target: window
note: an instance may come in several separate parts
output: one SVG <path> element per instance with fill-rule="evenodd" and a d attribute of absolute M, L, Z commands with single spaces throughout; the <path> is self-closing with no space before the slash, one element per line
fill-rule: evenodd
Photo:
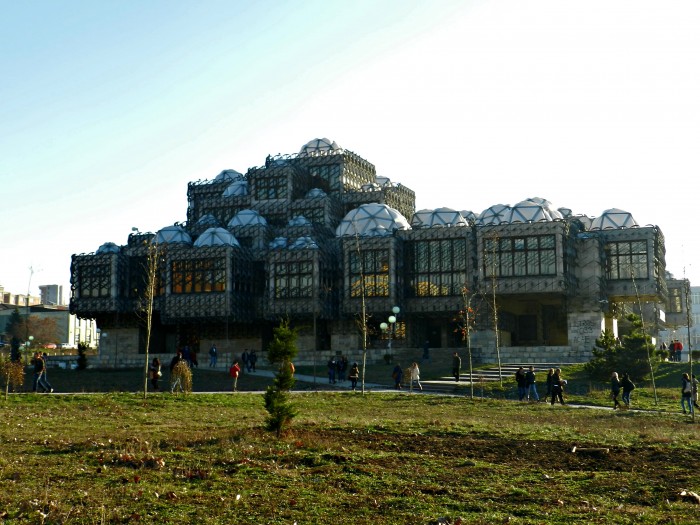
<path fill-rule="evenodd" d="M 670 313 L 682 313 L 683 310 L 682 305 L 682 294 L 680 288 L 671 288 L 667 291 L 669 292 L 668 301 L 668 309 Z"/>
<path fill-rule="evenodd" d="M 466 239 L 442 239 L 435 240 L 411 242 L 406 245 L 406 262 L 408 270 L 408 295 L 415 297 L 460 296 L 466 280 Z"/>
<path fill-rule="evenodd" d="M 259 176 L 254 178 L 254 198 L 260 200 L 287 198 L 287 180 L 283 173 L 278 172 L 273 176 Z"/>
<path fill-rule="evenodd" d="M 111 266 L 108 262 L 107 264 L 89 265 L 80 265 L 78 272 L 78 282 L 80 298 L 105 298 L 110 297 L 111 279 Z"/>
<path fill-rule="evenodd" d="M 201 259 L 175 261 L 172 264 L 172 294 L 221 292 L 226 290 L 226 260 L 223 258 L 207 258 Z"/>
<path fill-rule="evenodd" d="M 340 165 L 331 165 L 313 166 L 308 169 L 311 176 L 311 186 L 314 187 L 319 188 L 327 192 L 337 187 L 340 173 Z"/>
<path fill-rule="evenodd" d="M 535 236 L 504 238 L 494 238 L 484 239 L 483 245 L 484 249 L 484 271 L 486 276 L 508 277 L 537 276 L 556 275 L 556 243 L 554 235 Z"/>
<path fill-rule="evenodd" d="M 364 291 L 365 297 L 389 297 L 389 250 L 366 250 L 359 254 L 355 252 L 351 252 L 349 256 L 350 260 L 350 279 L 351 285 L 350 289 L 351 297 L 361 297 L 363 292 L 363 282 L 362 277 L 364 277 Z"/>
<path fill-rule="evenodd" d="M 691 303 L 694 305 L 700 304 L 700 291 L 691 291 Z"/>
<path fill-rule="evenodd" d="M 612 280 L 641 279 L 648 279 L 649 275 L 648 270 L 648 254 L 646 241 L 625 241 L 621 242 L 611 242 L 606 245 L 607 263 L 608 278 Z"/>
<path fill-rule="evenodd" d="M 313 296 L 313 266 L 311 261 L 303 261 L 301 262 L 292 262 L 274 263 L 272 266 L 272 276 L 273 294 L 276 299 L 296 298 L 308 298 Z"/>

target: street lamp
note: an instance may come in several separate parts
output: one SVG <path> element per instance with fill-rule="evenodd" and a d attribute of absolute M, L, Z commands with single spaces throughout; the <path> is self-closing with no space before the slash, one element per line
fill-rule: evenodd
<path fill-rule="evenodd" d="M 397 321 L 397 316 L 401 309 L 397 306 L 392 307 L 392 308 L 393 315 L 390 315 L 387 320 L 388 322 L 384 322 L 380 323 L 380 328 L 383 332 L 388 334 L 388 341 L 387 345 L 388 353 L 391 357 L 392 343 L 392 338 L 395 332 L 395 324 Z"/>

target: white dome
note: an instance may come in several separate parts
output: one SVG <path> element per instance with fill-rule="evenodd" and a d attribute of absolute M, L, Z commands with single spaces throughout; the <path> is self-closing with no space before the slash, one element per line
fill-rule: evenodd
<path fill-rule="evenodd" d="M 592 230 L 617 229 L 639 226 L 630 213 L 616 208 L 612 208 L 604 211 L 600 216 L 593 219 L 590 228 Z"/>
<path fill-rule="evenodd" d="M 228 228 L 232 228 L 240 226 L 259 225 L 267 225 L 267 222 L 264 217 L 260 215 L 257 211 L 248 209 L 246 210 L 242 210 L 235 215 L 228 223 Z"/>
<path fill-rule="evenodd" d="M 214 228 L 210 228 L 203 232 L 197 239 L 194 244 L 195 247 L 222 246 L 229 246 L 240 247 L 239 243 L 235 237 L 227 229 L 216 227 Z"/>
<path fill-rule="evenodd" d="M 467 210 L 461 210 L 460 213 L 467 221 L 475 222 L 477 220 L 477 216 L 474 212 Z"/>
<path fill-rule="evenodd" d="M 119 253 L 120 247 L 116 244 L 112 242 L 106 242 L 97 249 L 96 254 L 100 254 Z"/>
<path fill-rule="evenodd" d="M 396 230 L 406 230 L 410 229 L 410 225 L 405 217 L 404 217 L 396 210 L 384 204 L 371 203 L 365 204 L 349 212 L 340 223 L 336 230 L 336 237 L 359 235 L 362 236 L 380 236 L 391 235 Z"/>
<path fill-rule="evenodd" d="M 571 209 L 563 207 L 561 207 L 556 210 L 561 214 L 563 218 L 568 218 L 572 216 L 573 215 L 573 211 Z"/>
<path fill-rule="evenodd" d="M 331 152 L 341 152 L 342 150 L 335 142 L 325 138 L 318 138 L 310 141 L 303 146 L 298 154 L 305 155 L 316 155 Z"/>
<path fill-rule="evenodd" d="M 502 218 L 502 222 L 509 223 L 523 223 L 545 221 L 551 221 L 555 219 L 562 219 L 561 213 L 556 210 L 550 209 L 551 203 L 545 199 L 535 198 L 519 202 L 503 213 Z"/>
<path fill-rule="evenodd" d="M 197 220 L 196 225 L 199 226 L 205 226 L 218 227 L 220 226 L 219 222 L 214 215 L 210 213 L 203 215 Z"/>
<path fill-rule="evenodd" d="M 306 237 L 299 237 L 289 245 L 289 249 L 318 249 L 319 247 L 312 237 L 304 236 Z"/>
<path fill-rule="evenodd" d="M 460 212 L 452 209 L 443 207 L 433 210 L 426 209 L 416 212 L 413 217 L 410 225 L 415 228 L 427 228 L 453 226 L 468 226 L 467 222 Z"/>
<path fill-rule="evenodd" d="M 238 180 L 229 185 L 224 191 L 222 195 L 224 197 L 240 196 L 244 196 L 248 195 L 248 182 L 244 180 Z"/>
<path fill-rule="evenodd" d="M 391 180 L 387 177 L 383 176 L 376 176 L 376 182 L 379 186 L 384 187 L 393 187 L 394 185 Z"/>
<path fill-rule="evenodd" d="M 292 217 L 288 222 L 288 226 L 306 226 L 311 225 L 311 222 L 302 215 L 297 215 L 299 216 Z"/>
<path fill-rule="evenodd" d="M 324 197 L 327 195 L 322 189 L 318 188 L 313 188 L 306 193 L 306 198 L 311 198 Z"/>
<path fill-rule="evenodd" d="M 510 209 L 509 205 L 500 204 L 496 204 L 482 211 L 477 220 L 478 225 L 497 225 L 502 223 L 504 214 Z"/>
<path fill-rule="evenodd" d="M 243 180 L 244 176 L 240 173 L 235 170 L 231 169 L 226 169 L 228 170 L 224 170 L 217 175 L 214 180 L 216 182 L 222 182 L 226 181 L 233 182 Z"/>
<path fill-rule="evenodd" d="M 271 249 L 275 249 L 286 248 L 287 246 L 287 238 L 283 237 L 277 237 L 267 245 Z"/>
<path fill-rule="evenodd" d="M 191 237 L 182 226 L 174 225 L 165 227 L 158 231 L 155 239 L 155 243 L 160 244 L 181 244 L 192 245 L 192 241 Z"/>

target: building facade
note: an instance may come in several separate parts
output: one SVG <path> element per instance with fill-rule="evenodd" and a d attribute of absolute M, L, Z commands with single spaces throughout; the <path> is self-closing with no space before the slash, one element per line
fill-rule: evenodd
<path fill-rule="evenodd" d="M 298 154 L 267 157 L 263 166 L 250 168 L 245 175 L 226 169 L 211 180 L 191 182 L 188 187 L 187 223 L 169 225 L 154 233 L 131 233 L 124 245 L 106 242 L 93 253 L 72 256 L 70 310 L 81 318 L 95 319 L 102 333 L 100 358 L 104 364 L 119 366 L 139 363 L 145 348 L 143 305 L 151 279 L 155 284 L 150 352 L 167 354 L 184 345 L 205 352 L 215 342 L 220 352 L 238 355 L 245 349 L 264 351 L 274 328 L 284 318 L 300 329 L 300 362 L 339 352 L 356 355 L 366 346 L 370 360 L 407 348 L 464 349 L 466 325 L 474 358 L 488 363 L 499 357 L 509 361 L 572 362 L 587 360 L 602 329 L 616 330 L 616 315 L 635 306 L 655 313 L 654 326 L 661 326 L 667 301 L 664 235 L 657 226 L 639 226 L 629 212 L 611 208 L 596 217 L 576 215 L 541 198 L 530 198 L 512 206 L 498 204 L 477 213 L 442 208 L 415 211 L 415 192 L 376 174 L 374 164 L 326 139 L 316 139 L 304 145 Z M 393 322 L 385 323 L 395 310 Z"/>
<path fill-rule="evenodd" d="M 63 286 L 54 284 L 52 285 L 43 285 L 39 286 L 41 299 L 41 304 L 48 305 L 65 306 L 63 295 Z"/>

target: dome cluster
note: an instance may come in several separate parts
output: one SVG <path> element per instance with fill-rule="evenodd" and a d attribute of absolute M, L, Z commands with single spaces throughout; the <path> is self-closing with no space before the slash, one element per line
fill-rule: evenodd
<path fill-rule="evenodd" d="M 549 200 L 533 196 L 514 205 L 496 204 L 488 207 L 478 214 L 468 210 L 458 211 L 450 208 L 424 209 L 415 212 L 409 221 L 398 211 L 385 204 L 374 203 L 364 204 L 352 210 L 342 219 L 335 232 L 337 237 L 356 236 L 388 236 L 399 230 L 443 227 L 490 226 L 504 224 L 546 222 L 566 219 L 574 216 L 570 208 L 555 208 Z M 237 213 L 224 228 L 213 214 L 205 213 L 195 223 L 195 230 L 203 232 L 195 238 L 181 225 L 166 226 L 157 232 L 154 242 L 161 244 L 178 244 L 188 246 L 241 246 L 234 234 L 237 228 L 251 226 L 268 227 L 267 220 L 257 210 L 245 209 Z M 638 224 L 630 213 L 613 207 L 604 211 L 599 217 L 575 216 L 586 230 L 604 230 L 637 227 Z M 245 175 L 233 169 L 227 169 L 220 172 L 211 182 L 227 184 L 221 195 L 225 198 L 249 196 L 249 185 Z M 303 145 L 299 152 L 299 156 L 314 156 L 340 153 L 344 151 L 336 142 L 324 137 L 314 139 Z M 285 237 L 278 237 L 268 243 L 269 249 L 286 249 L 319 248 L 313 237 L 301 236 L 292 241 Z M 360 191 L 369 192 L 377 191 L 395 186 L 389 178 L 377 175 L 375 182 L 363 184 Z M 97 254 L 119 253 L 121 247 L 108 241 L 98 248 Z M 312 222 L 300 215 L 292 218 L 287 224 L 291 227 L 308 227 Z M 311 188 L 304 197 L 309 199 L 327 197 L 323 189 Z"/>

